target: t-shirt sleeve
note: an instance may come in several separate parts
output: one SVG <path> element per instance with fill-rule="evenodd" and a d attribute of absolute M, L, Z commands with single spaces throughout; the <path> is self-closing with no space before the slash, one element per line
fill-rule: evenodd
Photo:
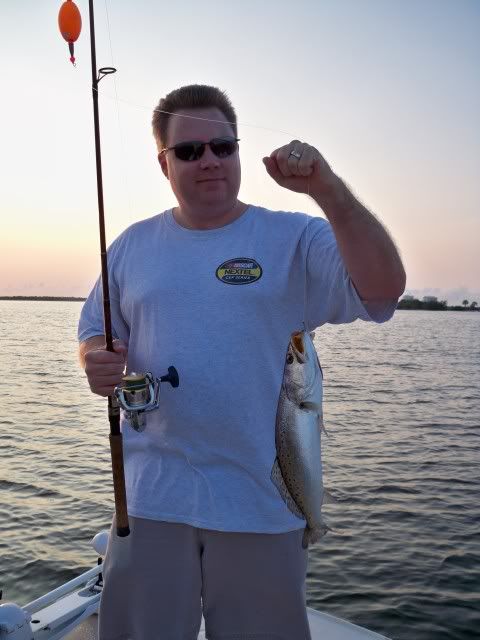
<path fill-rule="evenodd" d="M 306 271 L 306 307 L 305 314 L 309 330 L 326 323 L 338 324 L 352 322 L 357 319 L 380 323 L 385 322 L 392 317 L 397 305 L 398 299 L 372 302 L 362 301 L 359 296 L 342 260 L 332 228 L 329 222 L 321 218 L 312 219 L 306 229 L 307 258 Z"/>
<path fill-rule="evenodd" d="M 104 323 L 103 294 L 102 277 L 100 276 L 97 280 L 82 308 L 78 326 L 78 341 L 82 342 L 94 336 L 105 334 Z M 117 266 L 117 256 L 122 237 L 121 236 L 112 243 L 107 252 L 107 258 L 109 277 L 109 291 L 112 332 L 113 338 L 119 338 L 128 345 L 129 329 L 122 314 L 120 304 L 120 292 L 118 283 Z"/>

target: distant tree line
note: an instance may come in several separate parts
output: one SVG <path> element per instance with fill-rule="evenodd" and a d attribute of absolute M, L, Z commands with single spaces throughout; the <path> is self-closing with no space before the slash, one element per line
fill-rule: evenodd
<path fill-rule="evenodd" d="M 432 298 L 425 300 L 421 300 L 411 297 L 407 297 L 400 300 L 397 306 L 398 309 L 417 310 L 443 310 L 466 311 L 479 311 L 478 305 L 476 301 L 469 302 L 468 300 L 463 300 L 462 305 L 448 306 L 447 301 L 445 300 L 437 300 L 436 298 Z"/>
<path fill-rule="evenodd" d="M 70 297 L 48 296 L 0 296 L 0 300 L 17 301 L 57 301 L 83 301 L 87 298 L 81 297 Z"/>

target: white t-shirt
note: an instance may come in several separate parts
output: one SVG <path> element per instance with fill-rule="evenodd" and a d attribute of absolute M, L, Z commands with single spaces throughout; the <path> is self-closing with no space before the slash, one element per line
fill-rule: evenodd
<path fill-rule="evenodd" d="M 109 279 L 113 333 L 128 345 L 127 371 L 150 371 L 156 376 L 164 375 L 171 364 L 178 370 L 181 385 L 175 389 L 166 383 L 161 386 L 159 408 L 147 414 L 147 427 L 141 434 L 132 429 L 123 415 L 122 424 L 128 511 L 131 516 L 182 523 L 213 530 L 276 533 L 302 528 L 305 523 L 290 512 L 269 477 L 275 458 L 275 420 L 287 346 L 292 332 L 304 329 L 311 330 L 325 323 L 348 323 L 358 318 L 380 322 L 390 319 L 396 307 L 396 300 L 388 301 L 371 316 L 359 298 L 341 260 L 330 224 L 326 220 L 299 213 L 274 212 L 251 205 L 239 219 L 219 229 L 198 231 L 178 226 L 170 210 L 131 226 L 115 240 L 109 250 Z M 80 342 L 104 333 L 102 291 L 99 279 L 82 310 L 78 334 Z"/>

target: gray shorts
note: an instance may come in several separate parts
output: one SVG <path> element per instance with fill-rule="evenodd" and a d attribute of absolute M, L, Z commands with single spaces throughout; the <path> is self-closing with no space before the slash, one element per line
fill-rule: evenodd
<path fill-rule="evenodd" d="M 235 533 L 207 530 L 186 525 L 129 517 L 131 534 L 124 538 L 118 538 L 113 525 L 104 565 L 104 583 L 99 616 L 99 640 L 197 640 L 202 613 L 205 619 L 206 637 L 210 640 L 311 640 L 306 609 L 305 586 L 307 555 L 301 544 L 303 530 L 277 534 Z"/>

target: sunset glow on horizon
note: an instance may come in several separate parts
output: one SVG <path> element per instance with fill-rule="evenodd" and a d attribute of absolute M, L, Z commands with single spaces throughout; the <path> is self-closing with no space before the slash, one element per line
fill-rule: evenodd
<path fill-rule="evenodd" d="M 477 69 L 480 56 L 480 4 L 472 0 L 453 2 L 429 0 L 408 4 L 375 0 L 299 1 L 295 6 L 283 0 L 232 4 L 211 0 L 204 4 L 189 2 L 178 5 L 107 0 L 108 19 L 104 3 L 96 2 L 97 66 L 115 66 L 119 71 L 99 84 L 107 242 L 111 242 L 127 226 L 177 204 L 158 165 L 150 124 L 152 111 L 159 98 L 178 86 L 196 82 L 216 85 L 227 91 L 238 113 L 242 174 L 241 200 L 275 209 L 304 211 L 312 215 L 324 215 L 308 197 L 281 190 L 267 175 L 260 158 L 295 137 L 315 146 L 365 205 L 377 215 L 397 243 L 407 270 L 407 293 L 432 294 L 453 304 L 464 298 L 480 301 L 480 269 L 478 246 L 480 235 L 480 82 Z M 75 47 L 77 68 L 70 66 L 68 48 L 57 29 L 57 15 L 61 2 L 22 1 L 2 7 L 4 97 L 0 106 L 3 124 L 0 198 L 2 215 L 0 295 L 86 296 L 100 270 L 87 0 L 75 0 L 83 17 L 83 31 Z"/>

